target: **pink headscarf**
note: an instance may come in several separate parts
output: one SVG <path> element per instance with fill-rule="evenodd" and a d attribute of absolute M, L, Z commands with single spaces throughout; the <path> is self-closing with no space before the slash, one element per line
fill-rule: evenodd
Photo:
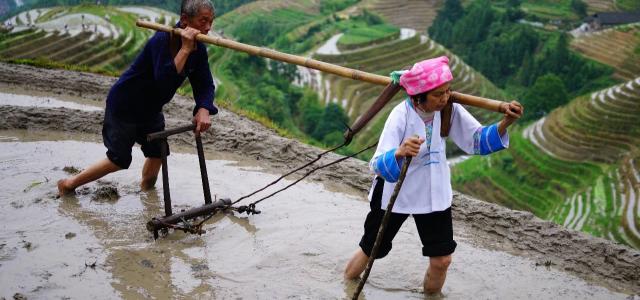
<path fill-rule="evenodd" d="M 449 59 L 445 56 L 441 56 L 436 58 L 425 60 L 414 64 L 412 68 L 400 77 L 400 85 L 405 88 L 406 92 L 411 96 L 430 91 L 453 79 L 451 71 L 448 65 Z"/>

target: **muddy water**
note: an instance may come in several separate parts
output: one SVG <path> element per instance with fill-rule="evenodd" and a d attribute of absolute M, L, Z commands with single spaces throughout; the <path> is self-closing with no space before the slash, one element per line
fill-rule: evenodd
<path fill-rule="evenodd" d="M 62 169 L 66 166 L 84 167 L 104 156 L 104 147 L 98 143 L 71 141 L 42 141 L 24 131 L 2 131 L 0 135 L 0 219 L 4 221 L 0 234 L 0 297 L 10 297 L 17 292 L 32 298 L 163 298 L 215 298 L 280 299 L 288 297 L 322 299 L 348 298 L 357 284 L 342 281 L 342 268 L 357 245 L 368 206 L 363 195 L 335 193 L 316 183 L 304 182 L 258 206 L 264 213 L 252 216 L 219 214 L 205 226 L 207 233 L 202 236 L 192 236 L 177 232 L 155 241 L 143 225 L 152 217 L 162 214 L 162 189 L 142 192 L 137 188 L 142 159 L 140 149 L 134 149 L 134 162 L 129 170 L 110 175 L 102 181 L 78 190 L 78 195 L 54 199 L 55 180 L 69 175 Z M 622 299 L 626 296 L 589 283 L 526 258 L 480 248 L 473 244 L 471 234 L 458 226 L 455 234 L 459 243 L 444 292 L 450 298 L 559 298 Z M 428 260 L 420 256 L 420 245 L 414 225 L 407 221 L 394 242 L 394 249 L 387 258 L 376 262 L 363 298 L 372 299 L 421 299 L 421 281 Z M 275 179 L 276 175 L 265 172 L 259 167 L 223 160 L 208 160 L 207 164 L 212 192 L 218 197 L 236 198 Z M 175 211 L 203 204 L 196 155 L 175 153 L 169 159 L 170 184 Z M 119 199 L 106 199 L 96 196 L 105 187 L 117 187 Z"/>
<path fill-rule="evenodd" d="M 64 108 L 87 111 L 102 111 L 103 108 L 95 105 L 79 103 L 67 100 L 68 99 L 62 100 L 51 97 L 45 97 L 26 95 L 0 92 L 0 105 L 8 106 L 29 107 L 52 108 Z"/>

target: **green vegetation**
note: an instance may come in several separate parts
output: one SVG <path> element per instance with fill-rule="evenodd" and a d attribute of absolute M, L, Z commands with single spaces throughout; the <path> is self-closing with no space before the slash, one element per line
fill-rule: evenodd
<path fill-rule="evenodd" d="M 522 121 L 534 120 L 544 116 L 545 112 L 551 111 L 554 108 L 566 104 L 569 100 L 565 86 L 561 79 L 557 76 L 553 74 L 548 74 L 537 78 L 535 84 L 531 87 L 526 95 L 526 98 L 529 105 L 527 106 L 528 114 L 524 116 Z"/>
<path fill-rule="evenodd" d="M 570 4 L 571 8 L 579 17 L 584 18 L 587 14 L 587 6 L 585 2 L 581 0 L 571 0 L 571 2 Z"/>
<path fill-rule="evenodd" d="M 110 6 L 86 5 L 80 5 L 69 7 L 56 7 L 46 12 L 39 10 L 32 11 L 37 15 L 34 22 L 45 22 L 61 16 L 72 14 L 93 15 L 110 21 L 119 31 L 119 38 L 105 37 L 96 34 L 90 29 L 73 36 L 65 32 L 54 32 L 48 35 L 45 31 L 38 29 L 30 29 L 19 33 L 4 35 L 0 41 L 0 58 L 15 61 L 33 60 L 37 64 L 55 65 L 59 64 L 63 66 L 74 65 L 101 73 L 112 74 L 117 74 L 125 70 L 138 53 L 152 32 L 147 30 L 141 30 L 135 27 L 135 22 L 138 18 L 136 14 L 127 13 Z"/>
<path fill-rule="evenodd" d="M 616 0 L 616 2 L 615 2 L 617 7 L 623 10 L 630 11 L 636 11 L 640 10 L 640 2 L 636 0 Z"/>
<path fill-rule="evenodd" d="M 380 24 L 367 27 L 363 27 L 355 25 L 351 28 L 347 29 L 345 33 L 338 42 L 338 47 L 341 49 L 349 49 L 366 46 L 374 43 L 378 43 L 392 40 L 398 38 L 400 31 L 399 29 L 393 26 L 384 24 Z"/>
<path fill-rule="evenodd" d="M 285 33 L 290 31 L 297 27 L 310 22 L 314 17 L 298 10 L 286 9 L 277 9 L 267 13 L 260 13 L 254 12 L 244 16 L 241 20 L 233 20 L 232 23 L 227 23 L 222 19 L 219 25 L 225 29 L 225 33 L 229 33 L 239 41 L 245 43 L 264 46 L 274 43 L 278 37 Z"/>
<path fill-rule="evenodd" d="M 640 125 L 636 117 L 640 110 L 637 104 L 640 97 L 636 91 L 640 86 L 640 82 L 631 81 L 597 92 L 590 97 L 581 97 L 554 111 L 543 119 L 530 125 L 523 131 L 516 129 L 510 132 L 510 149 L 485 157 L 476 157 L 455 166 L 452 172 L 452 180 L 456 189 L 491 201 L 498 202 L 510 207 L 532 211 L 541 218 L 552 220 L 567 227 L 587 232 L 640 248 L 640 237 L 636 233 L 639 222 L 630 222 L 629 218 L 639 218 L 630 211 L 640 191 L 637 182 L 640 135 Z M 539 79 L 548 85 L 559 84 L 558 79 L 551 76 L 544 76 Z"/>
<path fill-rule="evenodd" d="M 474 1 L 467 9 L 463 9 L 458 0 L 447 0 L 435 23 L 429 30 L 432 37 L 459 55 L 472 66 L 510 93 L 523 100 L 525 106 L 534 105 L 534 100 L 527 97 L 526 89 L 532 87 L 539 77 L 553 74 L 561 79 L 571 97 L 573 97 L 611 85 L 616 82 L 609 79 L 614 70 L 596 62 L 587 60 L 569 51 L 567 35 L 557 32 L 540 32 L 527 25 L 517 23 L 507 14 L 492 8 L 491 3 L 485 0 Z M 557 101 L 556 106 L 544 107 L 544 113 L 564 103 Z"/>
<path fill-rule="evenodd" d="M 513 208 L 526 210 L 530 211 L 543 218 L 548 218 L 557 205 L 561 205 L 564 197 L 583 190 L 592 185 L 595 180 L 604 172 L 598 164 L 583 163 L 567 164 L 566 162 L 553 158 L 541 152 L 530 142 L 524 139 L 520 130 L 512 130 L 510 136 L 510 149 L 484 157 L 475 157 L 456 166 L 452 172 L 452 180 L 455 189 L 486 199 L 498 199 L 503 204 Z M 483 183 L 488 180 L 488 184 Z"/>
<path fill-rule="evenodd" d="M 570 45 L 572 49 L 584 56 L 616 69 L 613 77 L 626 81 L 633 79 L 640 74 L 640 47 L 640 26 L 637 24 L 630 24 L 619 26 L 592 34 L 588 34 L 572 40 Z"/>
<path fill-rule="evenodd" d="M 523 11 L 537 19 L 548 20 L 558 20 L 556 19 L 575 21 L 579 20 L 580 15 L 576 13 L 576 9 L 572 5 L 572 0 L 562 0 L 558 1 L 552 0 L 544 0 L 540 1 L 524 1 L 521 5 Z"/>
<path fill-rule="evenodd" d="M 63 6 L 75 6 L 83 4 L 93 5 L 97 2 L 94 0 L 23 0 L 24 5 L 18 8 L 16 8 L 13 0 L 8 1 L 11 8 L 4 15 L 0 15 L 0 20 L 9 15 L 16 14 L 21 11 L 25 11 L 36 8 Z M 179 14 L 180 10 L 181 1 L 147 0 L 101 0 L 102 5 L 141 5 L 157 7 L 174 13 Z M 256 0 L 212 0 L 216 9 L 217 16 L 221 16 L 226 13 L 242 5 L 255 1 Z"/>
<path fill-rule="evenodd" d="M 342 10 L 359 2 L 359 0 L 321 0 L 320 3 L 320 12 L 323 14 L 328 14 L 336 12 Z"/>
<path fill-rule="evenodd" d="M 79 72 L 88 72 L 110 76 L 118 76 L 120 73 L 111 72 L 106 70 L 84 66 L 73 65 L 65 64 L 41 58 L 31 59 L 10 59 L 0 58 L 0 61 L 8 63 L 29 65 L 40 68 L 53 69 L 61 69 Z"/>
<path fill-rule="evenodd" d="M 218 93 L 222 97 L 230 100 L 233 106 L 255 115 L 267 118 L 290 135 L 314 144 L 333 146 L 336 142 L 336 136 L 341 136 L 348 119 L 343 109 L 338 105 L 323 106 L 314 93 L 292 85 L 297 75 L 295 66 L 272 61 L 268 62 L 261 58 L 226 50 L 215 50 L 226 53 L 219 55 L 224 57 L 224 61 L 214 62 L 214 69 L 220 71 L 215 73 L 223 82 L 224 93 Z M 239 21 L 227 23 L 228 19 L 220 19 L 226 32 L 230 32 L 238 41 L 265 46 L 276 46 L 285 44 L 281 41 L 294 37 L 299 27 L 306 27 L 306 35 L 310 36 L 320 32 L 318 29 L 336 26 L 333 17 L 313 16 L 298 10 L 288 9 L 275 9 L 266 14 L 248 13 Z M 308 23 L 316 24 L 316 29 L 307 26 Z"/>

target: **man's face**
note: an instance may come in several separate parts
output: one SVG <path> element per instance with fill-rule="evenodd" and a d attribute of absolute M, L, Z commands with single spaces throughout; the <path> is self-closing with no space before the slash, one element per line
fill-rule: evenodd
<path fill-rule="evenodd" d="M 200 30 L 202 34 L 207 35 L 209 31 L 210 31 L 212 27 L 212 23 L 215 17 L 213 13 L 210 9 L 206 8 L 201 8 L 196 16 L 192 17 L 189 17 L 183 14 L 181 17 L 181 24 L 186 27 L 191 27 Z"/>

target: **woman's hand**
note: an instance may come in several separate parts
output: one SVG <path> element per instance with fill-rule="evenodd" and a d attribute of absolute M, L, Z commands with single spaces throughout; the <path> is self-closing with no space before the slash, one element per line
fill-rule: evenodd
<path fill-rule="evenodd" d="M 514 123 L 520 118 L 521 118 L 524 112 L 524 108 L 519 102 L 515 101 L 511 101 L 510 103 L 503 103 L 502 110 L 504 113 L 504 119 L 500 122 L 498 130 L 501 136 L 505 134 L 508 127 Z"/>
<path fill-rule="evenodd" d="M 419 153 L 420 147 L 425 141 L 422 137 L 415 136 L 405 140 L 397 150 L 396 149 L 395 156 L 398 160 L 399 159 L 409 156 L 414 157 Z"/>

